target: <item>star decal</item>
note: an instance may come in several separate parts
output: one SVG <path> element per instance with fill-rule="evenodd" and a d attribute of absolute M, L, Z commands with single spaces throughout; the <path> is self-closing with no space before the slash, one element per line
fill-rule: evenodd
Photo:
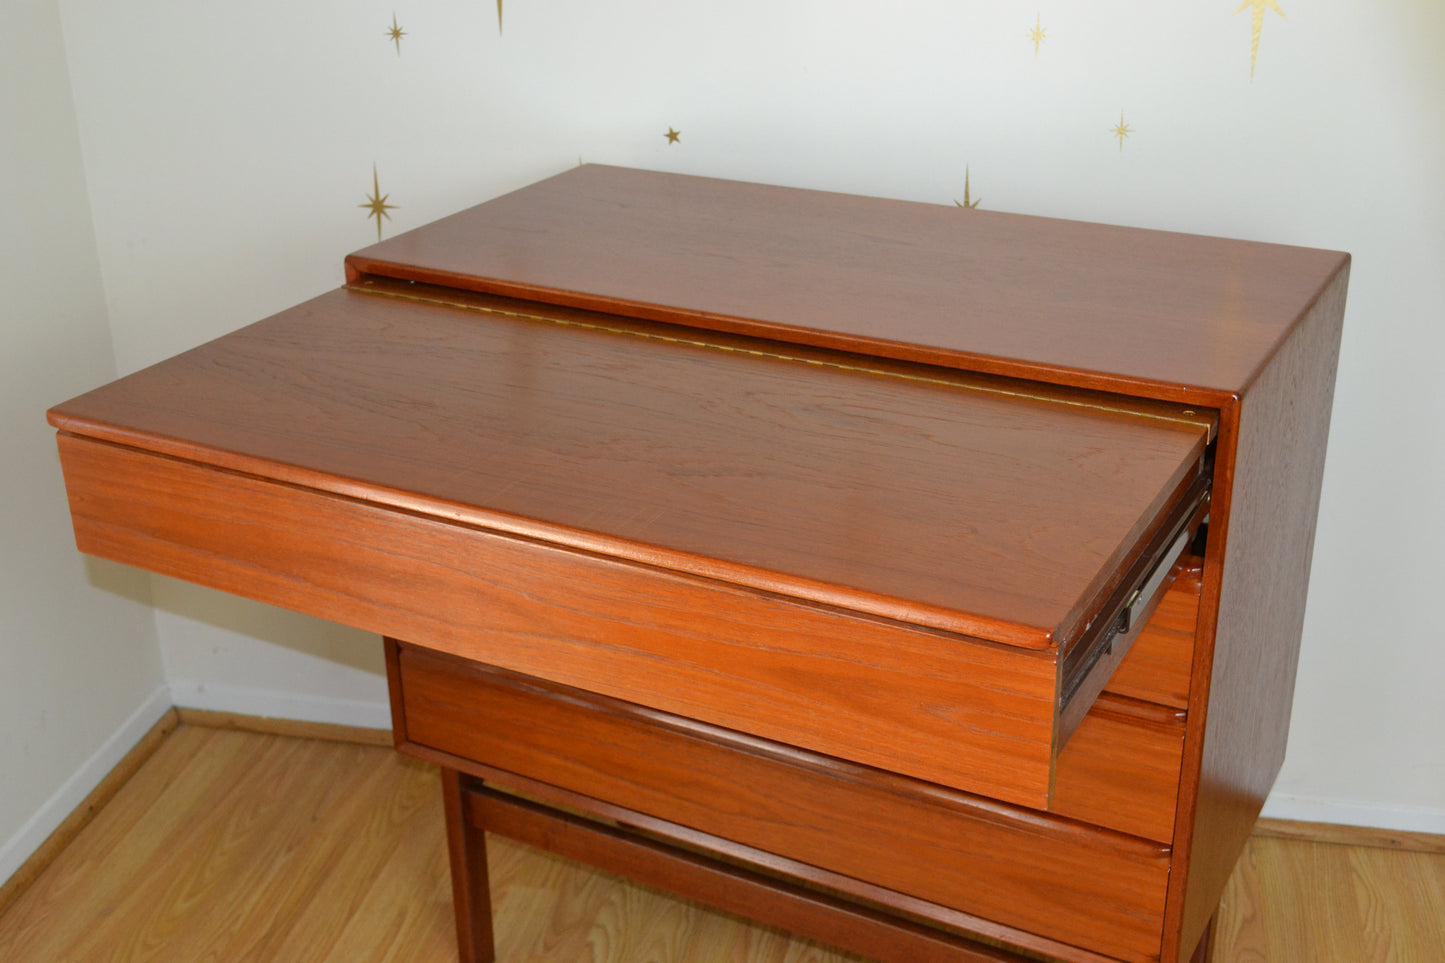
<path fill-rule="evenodd" d="M 965 182 L 965 192 L 963 202 L 955 201 L 956 206 L 966 209 L 976 209 L 982 199 L 971 199 L 970 190 L 969 168 L 966 165 Z"/>
<path fill-rule="evenodd" d="M 680 132 L 669 126 L 668 130 L 664 136 L 670 144 L 679 142 Z"/>
<path fill-rule="evenodd" d="M 1124 140 L 1132 132 L 1132 128 L 1125 123 L 1123 112 L 1121 111 L 1120 121 L 1115 127 L 1111 128 L 1111 133 L 1115 135 L 1119 141 L 1119 148 L 1121 152 Z"/>
<path fill-rule="evenodd" d="M 1036 59 L 1037 58 L 1040 45 L 1046 38 L 1046 29 L 1041 27 L 1041 15 L 1036 15 L 1036 26 L 1025 35 L 1033 44 L 1035 48 Z"/>
<path fill-rule="evenodd" d="M 400 53 L 400 39 L 407 34 L 403 29 L 399 27 L 395 14 L 393 14 L 393 22 L 391 26 L 387 31 L 387 36 L 395 42 L 398 57 Z"/>
<path fill-rule="evenodd" d="M 380 193 L 376 167 L 374 163 L 373 168 L 373 178 L 374 182 L 373 191 L 368 197 L 367 202 L 356 206 L 369 210 L 367 218 L 375 217 L 377 222 L 377 233 L 378 241 L 381 241 L 383 217 L 389 221 L 389 210 L 398 206 L 387 203 L 389 196 Z"/>
<path fill-rule="evenodd" d="M 1276 0 L 1244 0 L 1236 10 L 1235 15 L 1249 7 L 1253 7 L 1252 23 L 1251 81 L 1253 79 L 1258 50 L 1266 9 L 1271 9 L 1283 18 L 1287 19 Z"/>

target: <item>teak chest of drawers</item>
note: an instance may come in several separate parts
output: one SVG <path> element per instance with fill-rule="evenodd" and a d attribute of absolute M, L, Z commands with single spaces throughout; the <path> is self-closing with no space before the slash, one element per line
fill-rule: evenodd
<path fill-rule="evenodd" d="M 1349 264 L 1342 254 L 585 166 L 350 256 L 345 287 L 52 409 L 80 550 L 382 633 L 398 749 L 442 766 L 461 958 L 492 958 L 484 833 L 498 832 L 884 960 L 1205 960 L 1216 902 L 1283 759 Z"/>

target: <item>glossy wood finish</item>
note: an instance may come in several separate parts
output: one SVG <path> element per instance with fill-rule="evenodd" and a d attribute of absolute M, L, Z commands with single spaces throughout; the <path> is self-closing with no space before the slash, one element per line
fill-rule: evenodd
<path fill-rule="evenodd" d="M 1316 301 L 1310 303 L 1289 338 L 1272 354 L 1239 402 L 1222 410 L 1212 522 L 1205 558 L 1205 576 L 1183 768 L 1184 780 L 1175 844 L 1182 857 L 1171 879 L 1170 911 L 1162 957 L 1170 961 L 1185 957 L 1204 931 L 1283 761 L 1302 629 L 1348 277 L 1343 269 Z"/>
<path fill-rule="evenodd" d="M 1109 693 L 1101 697 L 1058 759 L 1053 794 L 1047 808 L 1054 813 L 1167 844 L 1172 839 L 1184 730 L 1184 712 Z M 387 653 L 396 746 L 402 749 L 410 740 L 401 688 L 400 643 L 388 642 Z M 471 724 L 483 728 L 490 726 L 488 697 L 478 694 Z M 464 694 L 470 687 L 465 674 L 447 683 Z M 544 715 L 552 709 L 542 705 L 534 710 Z M 686 720 L 672 717 L 670 724 L 682 725 Z M 577 699 L 585 694 L 573 691 L 570 698 Z M 540 680 L 530 679 L 524 685 L 536 685 Z M 719 731 L 712 731 L 714 739 L 725 735 Z M 466 755 L 459 749 L 447 749 L 455 754 Z M 444 659 L 437 671 L 446 672 Z M 785 747 L 774 745 L 772 751 L 782 751 Z M 1136 657 L 1132 651 L 1126 663 Z"/>
<path fill-rule="evenodd" d="M 485 832 L 485 828 L 471 817 L 462 778 L 455 770 L 443 767 L 441 771 L 442 796 L 445 818 L 459 958 L 461 963 L 494 963 L 495 954 Z"/>
<path fill-rule="evenodd" d="M 969 915 L 978 931 L 1026 945 L 1029 933 L 1142 962 L 1157 955 L 1169 855 L 1167 847 L 831 759 L 498 671 L 415 647 L 398 644 L 399 673 L 392 680 L 403 696 L 404 751 L 535 793 L 554 787 L 580 796 L 555 800 L 619 818 L 599 802 L 681 826 L 744 846 L 753 861 L 774 853 L 805 874 L 811 866 Z M 988 929 L 988 921 L 1006 924 L 1013 932 Z M 856 893 L 877 901 L 885 895 L 867 890 Z M 1049 892 L 1046 901 L 1035 898 L 1040 886 Z"/>
<path fill-rule="evenodd" d="M 1128 656 L 1110 678 L 1104 691 L 1184 710 L 1188 704 L 1190 678 L 1202 586 L 1202 558 L 1188 557 L 1183 562 L 1147 623 L 1132 646 Z"/>
<path fill-rule="evenodd" d="M 1075 640 L 1201 459 L 1207 421 L 1101 396 L 1086 397 L 914 368 L 870 369 L 862 359 L 792 356 L 765 342 L 678 342 L 677 335 L 615 323 L 612 330 L 473 311 L 447 305 L 339 290 L 56 407 L 49 419 L 65 431 L 558 544 L 1013 645 L 1040 648 Z"/>
<path fill-rule="evenodd" d="M 457 959 L 442 807 L 437 805 L 438 769 L 376 746 L 256 734 L 272 721 L 250 717 L 226 732 L 182 724 L 0 916 L 0 959 L 13 963 L 100 959 L 112 963 L 151 963 L 158 960 L 273 960 L 288 963 L 435 963 Z M 1216 963 L 1296 961 L 1433 960 L 1445 941 L 1445 850 L 1437 836 L 1426 852 L 1258 837 L 1251 839 L 1230 882 L 1216 928 Z M 490 838 L 489 857 L 498 957 L 510 963 L 865 963 L 859 958 L 681 900 L 499 837 Z"/>
<path fill-rule="evenodd" d="M 914 924 L 799 886 L 652 840 L 619 828 L 599 824 L 482 787 L 479 783 L 463 791 L 471 828 L 500 835 L 600 868 L 623 872 L 628 878 L 828 944 L 846 946 L 882 963 L 1028 963 L 1023 957 L 949 935 L 937 929 Z"/>
<path fill-rule="evenodd" d="M 355 253 L 346 261 L 350 278 L 369 273 L 764 336 L 1061 383 L 1218 404 L 1251 381 L 1259 365 L 1343 264 L 1347 254 L 792 189 L 587 165 Z"/>
<path fill-rule="evenodd" d="M 1058 759 L 1054 790 L 1049 807 L 1051 812 L 1166 843 L 1172 840 L 1184 736 L 1185 712 L 1105 693 L 1099 698 Z"/>
<path fill-rule="evenodd" d="M 587 167 L 352 257 L 347 291 L 336 292 L 53 410 L 81 548 L 435 647 L 394 649 L 390 661 L 399 745 L 440 765 L 917 918 L 1073 963 L 1193 959 L 1284 750 L 1349 258 L 1345 255 Z M 1109 624 L 1142 554 L 1193 503 L 1182 494 L 1201 467 L 1214 485 L 1201 575 L 1176 575 L 1150 623 L 1100 660 L 1075 703 L 1060 706 L 1061 672 L 1086 627 Z M 482 872 L 457 839 L 463 877 Z M 537 677 L 526 682 L 452 656 Z"/>
<path fill-rule="evenodd" d="M 1044 808 L 1051 774 L 1056 668 L 1051 653 L 998 645 L 814 606 L 534 542 L 98 441 L 62 435 L 60 444 L 78 545 L 83 551 L 377 632 L 421 640 L 450 653 L 742 731 Z"/>

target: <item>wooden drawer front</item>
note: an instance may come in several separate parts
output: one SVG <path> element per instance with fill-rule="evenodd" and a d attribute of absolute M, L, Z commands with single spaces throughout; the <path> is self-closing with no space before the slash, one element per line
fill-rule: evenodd
<path fill-rule="evenodd" d="M 1056 668 L 1053 653 L 1012 647 L 827 608 L 576 551 L 113 444 L 61 434 L 59 442 L 78 546 L 83 551 L 576 687 L 808 749 L 1041 809 L 1048 803 Z"/>
<path fill-rule="evenodd" d="M 1170 857 L 1168 847 L 756 740 L 507 674 L 406 644 L 398 644 L 393 685 L 399 746 L 446 753 L 897 891 L 1034 934 L 1128 960 L 1157 959 Z"/>
<path fill-rule="evenodd" d="M 1181 766 L 1185 726 L 1185 712 L 1104 693 L 1099 698 L 1057 759 L 1055 789 L 1049 811 L 1166 843 L 1172 840 Z"/>
<path fill-rule="evenodd" d="M 1190 674 L 1202 586 L 1202 559 L 1186 556 L 1177 567 L 1173 581 L 1161 595 L 1160 601 L 1130 650 L 1105 687 L 1105 691 L 1180 709 L 1187 708 Z"/>

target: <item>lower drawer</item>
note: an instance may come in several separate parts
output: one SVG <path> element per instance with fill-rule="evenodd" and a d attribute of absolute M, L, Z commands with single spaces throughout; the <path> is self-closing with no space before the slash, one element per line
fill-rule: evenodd
<path fill-rule="evenodd" d="M 1048 810 L 1053 813 L 1162 842 L 1172 841 L 1185 733 L 1185 712 L 1106 694 L 1100 696 L 1058 759 L 1054 790 Z"/>
<path fill-rule="evenodd" d="M 1167 846 L 707 726 L 400 643 L 389 642 L 394 721 L 399 748 L 433 759 L 436 752 L 501 770 L 900 893 L 1030 934 L 1139 963 L 1158 959 L 1170 854 Z"/>

